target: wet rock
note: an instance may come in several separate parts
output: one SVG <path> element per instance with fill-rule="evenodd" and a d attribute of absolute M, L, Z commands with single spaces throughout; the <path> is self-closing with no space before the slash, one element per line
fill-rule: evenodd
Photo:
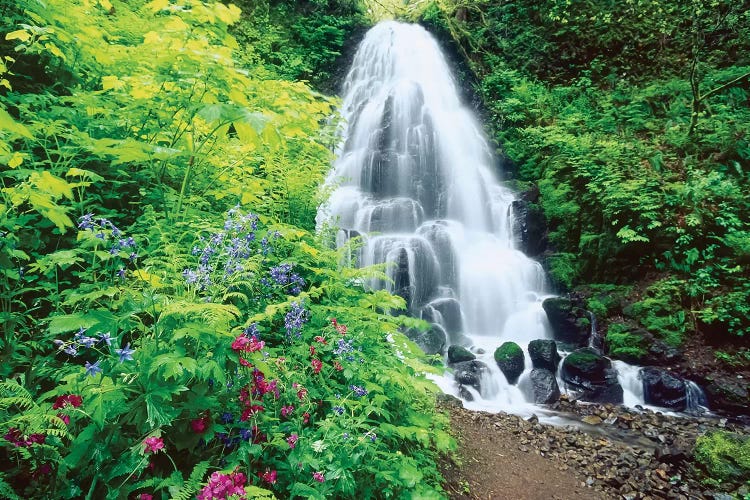
<path fill-rule="evenodd" d="M 473 360 L 456 363 L 454 365 L 454 379 L 461 385 L 468 385 L 481 392 L 481 376 L 489 371 L 488 367 L 480 361 Z"/>
<path fill-rule="evenodd" d="M 447 340 L 447 336 L 443 328 L 439 325 L 433 324 L 431 328 L 425 332 L 421 332 L 413 329 L 406 330 L 405 335 L 414 342 L 428 355 L 437 354 L 442 354 L 445 350 Z"/>
<path fill-rule="evenodd" d="M 582 347 L 587 345 L 591 329 L 591 323 L 587 312 L 583 309 L 575 305 L 569 298 L 561 297 L 556 297 L 544 300 L 542 305 L 547 315 L 555 340 L 557 340 L 575 347 Z"/>
<path fill-rule="evenodd" d="M 530 377 L 533 399 L 536 404 L 550 404 L 556 402 L 560 396 L 560 392 L 556 378 L 552 371 L 542 368 L 535 368 L 530 372 Z"/>
<path fill-rule="evenodd" d="M 546 220 L 540 206 L 533 202 L 538 198 L 539 189 L 535 187 L 533 190 L 528 191 L 522 195 L 520 199 L 514 201 L 511 206 L 514 217 L 513 231 L 520 248 L 523 252 L 531 257 L 535 257 L 544 252 L 548 245 Z"/>
<path fill-rule="evenodd" d="M 440 298 L 432 301 L 422 309 L 421 317 L 427 321 L 443 325 L 448 335 L 453 336 L 462 332 L 462 315 L 459 301 L 453 298 Z"/>
<path fill-rule="evenodd" d="M 556 343 L 552 340 L 546 340 L 538 339 L 530 342 L 528 346 L 528 352 L 534 368 L 545 369 L 554 372 L 556 372 L 558 364 L 561 358 L 557 350 Z"/>
<path fill-rule="evenodd" d="M 475 360 L 476 356 L 467 349 L 461 346 L 455 345 L 451 345 L 448 349 L 447 355 L 449 363 L 458 363 L 462 362 Z"/>
<path fill-rule="evenodd" d="M 523 350 L 514 342 L 505 342 L 495 350 L 494 358 L 498 366 L 503 373 L 510 384 L 515 384 L 523 371 L 525 363 Z"/>
<path fill-rule="evenodd" d="M 580 393 L 580 397 L 583 401 L 620 404 L 623 400 L 623 390 L 618 381 L 616 371 L 612 369 L 610 360 L 600 355 L 594 350 L 590 348 L 583 348 L 575 351 L 566 357 L 563 362 L 561 372 L 562 378 L 569 389 Z"/>
<path fill-rule="evenodd" d="M 728 377 L 710 377 L 704 389 L 709 405 L 712 410 L 721 410 L 736 414 L 745 415 L 750 414 L 750 382 L 746 379 L 740 379 Z"/>
<path fill-rule="evenodd" d="M 647 404 L 668 408 L 679 411 L 683 411 L 686 407 L 687 393 L 687 388 L 684 380 L 664 370 L 653 368 L 645 368 L 641 371 L 641 375 L 644 391 L 644 399 Z"/>

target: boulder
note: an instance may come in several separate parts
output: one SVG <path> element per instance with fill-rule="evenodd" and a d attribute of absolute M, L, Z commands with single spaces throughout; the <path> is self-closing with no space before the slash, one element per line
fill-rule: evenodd
<path fill-rule="evenodd" d="M 750 382 L 747 378 L 739 379 L 733 377 L 712 375 L 710 379 L 706 377 L 707 384 L 704 387 L 705 394 L 711 409 L 736 415 L 746 415 L 750 414 Z"/>
<path fill-rule="evenodd" d="M 600 355 L 593 348 L 583 348 L 577 350 L 565 357 L 562 364 L 561 373 L 562 378 L 567 388 L 580 393 L 580 399 L 584 401 L 603 403 L 621 404 L 623 400 L 623 390 L 617 379 L 617 372 L 612 368 L 610 360 Z"/>
<path fill-rule="evenodd" d="M 643 385 L 645 403 L 679 411 L 685 410 L 687 397 L 687 388 L 684 380 L 664 370 L 653 368 L 644 368 L 640 374 Z"/>
<path fill-rule="evenodd" d="M 534 368 L 539 368 L 548 370 L 554 373 L 557 369 L 558 364 L 561 358 L 557 350 L 556 343 L 552 340 L 544 340 L 540 339 L 531 341 L 528 346 L 528 352 Z"/>
<path fill-rule="evenodd" d="M 557 401 L 560 397 L 560 390 L 555 375 L 552 371 L 542 368 L 533 368 L 530 374 L 531 385 L 534 403 L 539 404 L 551 404 Z"/>
<path fill-rule="evenodd" d="M 510 384 L 516 384 L 524 369 L 525 362 L 523 350 L 515 342 L 506 342 L 495 350 L 494 358 L 498 366 L 503 373 Z"/>
<path fill-rule="evenodd" d="M 468 361 L 472 361 L 476 359 L 476 356 L 467 349 L 461 346 L 455 345 L 451 345 L 448 349 L 447 355 L 449 363 L 458 363 Z"/>
<path fill-rule="evenodd" d="M 561 297 L 555 297 L 544 300 L 542 305 L 547 315 L 555 340 L 557 340 L 574 347 L 583 347 L 588 345 L 588 341 L 591 331 L 591 322 L 587 311 L 575 305 L 569 298 Z"/>
<path fill-rule="evenodd" d="M 459 385 L 469 385 L 481 393 L 481 379 L 483 375 L 489 371 L 489 369 L 482 361 L 473 360 L 456 363 L 453 365 L 454 373 L 454 378 Z"/>
<path fill-rule="evenodd" d="M 429 330 L 422 332 L 412 329 L 406 330 L 405 335 L 414 342 L 428 355 L 438 354 L 442 354 L 445 350 L 447 342 L 447 337 L 443 328 L 439 325 L 433 324 Z"/>

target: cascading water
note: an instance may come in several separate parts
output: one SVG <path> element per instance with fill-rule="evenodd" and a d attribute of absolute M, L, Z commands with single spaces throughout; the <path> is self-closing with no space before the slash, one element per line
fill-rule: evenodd
<path fill-rule="evenodd" d="M 359 47 L 346 82 L 342 113 L 348 126 L 330 181 L 339 185 L 319 214 L 319 222 L 332 222 L 340 228 L 338 243 L 358 234 L 365 240 L 358 258 L 361 266 L 390 262 L 387 272 L 392 282 L 373 280 L 368 284 L 374 288 L 385 288 L 406 298 L 410 313 L 434 323 L 431 336 L 445 336 L 441 344 L 469 346 L 488 367 L 476 399 L 490 405 L 494 402 L 505 409 L 528 402 L 519 388 L 508 384 L 492 358 L 493 350 L 509 339 L 524 347 L 533 339 L 549 338 L 546 316 L 542 308 L 545 279 L 542 267 L 515 248 L 511 216 L 513 193 L 498 182 L 492 171 L 493 157 L 473 115 L 461 103 L 448 66 L 435 40 L 421 26 L 385 21 L 372 29 Z M 455 392 L 455 385 L 446 380 L 443 387 L 448 392 Z"/>
<path fill-rule="evenodd" d="M 420 26 L 388 21 L 372 27 L 359 47 L 345 84 L 342 112 L 346 124 L 337 159 L 327 184 L 336 188 L 317 216 L 319 225 L 330 224 L 340 228 L 336 240 L 338 247 L 354 236 L 362 236 L 363 246 L 353 257 L 362 266 L 386 263 L 389 280 L 370 279 L 370 288 L 384 288 L 405 298 L 410 314 L 428 321 L 434 326 L 417 340 L 426 351 L 444 353 L 447 345 L 467 346 L 482 364 L 479 383 L 458 386 L 451 376 L 435 380 L 446 393 L 463 396 L 469 408 L 524 413 L 536 411 L 530 389 L 531 365 L 528 356 L 517 384 L 509 384 L 493 358 L 496 347 L 511 340 L 526 350 L 531 340 L 552 338 L 542 301 L 551 296 L 546 292 L 543 268 L 516 248 L 512 210 L 513 192 L 501 185 L 493 173 L 493 156 L 471 112 L 461 104 L 450 70 L 435 40 Z M 617 361 L 628 405 L 642 404 L 643 390 L 639 388 L 638 369 Z"/>

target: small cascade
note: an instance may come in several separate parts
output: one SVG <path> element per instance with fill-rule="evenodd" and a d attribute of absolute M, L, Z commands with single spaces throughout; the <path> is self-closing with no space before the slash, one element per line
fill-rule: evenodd
<path fill-rule="evenodd" d="M 611 363 L 617 372 L 617 379 L 623 389 L 623 404 L 629 407 L 633 407 L 644 404 L 644 393 L 643 382 L 640 375 L 641 367 L 628 364 L 622 361 L 616 360 Z"/>
<path fill-rule="evenodd" d="M 686 386 L 686 407 L 685 412 L 692 414 L 701 414 L 706 412 L 709 407 L 706 395 L 702 389 L 694 382 L 689 380 L 685 380 Z"/>

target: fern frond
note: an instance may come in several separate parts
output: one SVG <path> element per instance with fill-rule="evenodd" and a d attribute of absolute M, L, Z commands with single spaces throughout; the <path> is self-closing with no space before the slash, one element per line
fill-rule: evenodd
<path fill-rule="evenodd" d="M 178 492 L 172 496 L 172 500 L 190 500 L 202 485 L 204 476 L 208 470 L 209 466 L 209 461 L 202 461 L 195 465 L 188 479 Z"/>
<path fill-rule="evenodd" d="M 5 481 L 5 474 L 0 472 L 0 498 L 4 498 L 8 500 L 22 500 L 20 496 L 18 496 L 11 486 Z"/>

